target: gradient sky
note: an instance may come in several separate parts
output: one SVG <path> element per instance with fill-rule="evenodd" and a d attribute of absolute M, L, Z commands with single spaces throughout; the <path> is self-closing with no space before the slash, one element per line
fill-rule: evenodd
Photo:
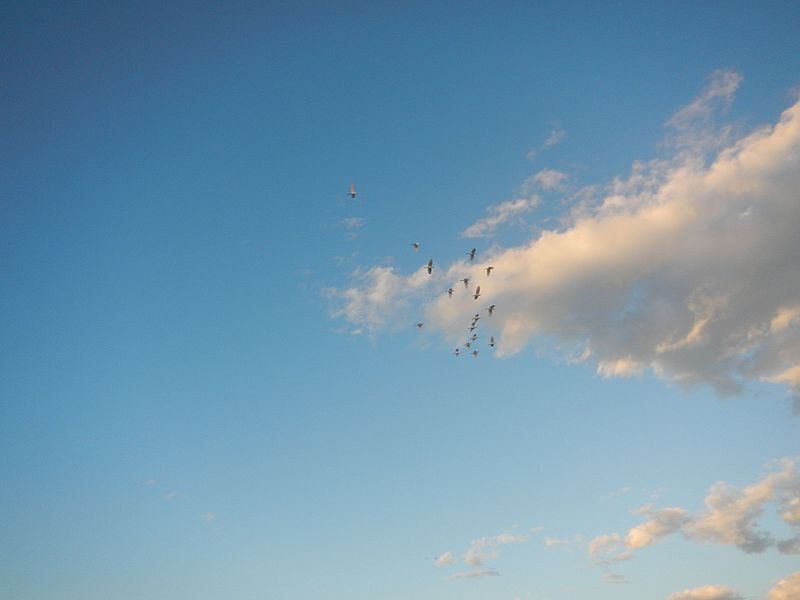
<path fill-rule="evenodd" d="M 5 3 L 0 24 L 0 595 L 9 599 L 354 599 L 711 600 L 800 598 L 800 327 L 800 11 L 796 2 L 608 3 L 349 3 L 339 8 L 319 3 Z M 479 357 L 452 356 L 475 307 L 483 313 Z M 460 288 L 452 301 L 442 291 L 469 272 L 485 294 L 475 302 Z M 437 268 L 430 277 L 419 268 L 430 258 Z M 471 267 L 465 253 L 475 245 L 479 256 Z M 498 303 L 491 322 L 483 307 Z"/>

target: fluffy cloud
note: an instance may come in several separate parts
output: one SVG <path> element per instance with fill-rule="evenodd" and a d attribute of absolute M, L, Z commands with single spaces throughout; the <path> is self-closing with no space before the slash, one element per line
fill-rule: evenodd
<path fill-rule="evenodd" d="M 768 596 L 768 600 L 797 600 L 800 596 L 800 572 L 796 572 L 779 581 L 769 592 Z"/>
<path fill-rule="evenodd" d="M 483 565 L 486 560 L 494 559 L 498 557 L 499 553 L 496 549 L 500 545 L 522 543 L 528 541 L 529 537 L 527 534 L 503 533 L 496 536 L 479 538 L 473 541 L 464 556 L 464 562 L 473 566 L 478 566 Z"/>
<path fill-rule="evenodd" d="M 724 586 L 709 585 L 687 590 L 670 595 L 666 600 L 739 600 L 743 598 L 732 589 Z"/>
<path fill-rule="evenodd" d="M 612 180 L 591 206 L 583 206 L 563 228 L 548 231 L 518 247 L 494 251 L 473 265 L 461 259 L 420 284 L 450 286 L 463 276 L 481 284 L 484 301 L 498 306 L 486 329 L 496 338 L 498 356 L 511 356 L 537 340 L 552 340 L 567 353 L 576 352 L 594 363 L 603 377 L 626 377 L 647 370 L 681 384 L 710 384 L 721 393 L 737 393 L 748 380 L 782 383 L 800 392 L 800 246 L 796 242 L 800 221 L 800 101 L 786 109 L 776 124 L 764 126 L 710 151 L 706 133 L 713 112 L 729 103 L 742 78 L 734 72 L 717 72 L 701 95 L 667 121 L 675 139 L 673 157 L 634 165 L 628 178 Z M 420 290 L 418 273 L 405 278 L 384 267 L 357 274 L 354 287 L 336 294 L 345 305 L 336 312 L 357 328 L 379 329 L 410 297 L 407 290 Z M 415 295 L 426 315 L 426 326 L 439 330 L 449 342 L 460 338 L 464 322 L 476 311 L 472 296 L 462 290 L 455 297 Z M 546 170 L 535 176 L 537 186 L 559 187 L 564 175 Z M 486 278 L 484 268 L 493 264 L 491 279 Z"/>
<path fill-rule="evenodd" d="M 487 216 L 475 222 L 460 233 L 460 236 L 464 238 L 473 238 L 490 236 L 494 233 L 498 226 L 533 210 L 540 202 L 540 198 L 536 195 L 532 195 L 527 198 L 520 198 L 503 202 L 497 205 L 492 205 L 487 208 Z"/>
<path fill-rule="evenodd" d="M 685 510 L 680 508 L 667 508 L 655 510 L 649 505 L 639 509 L 637 513 L 649 517 L 646 521 L 630 530 L 627 534 L 625 540 L 625 546 L 631 549 L 637 549 L 645 547 L 678 530 L 690 520 Z"/>

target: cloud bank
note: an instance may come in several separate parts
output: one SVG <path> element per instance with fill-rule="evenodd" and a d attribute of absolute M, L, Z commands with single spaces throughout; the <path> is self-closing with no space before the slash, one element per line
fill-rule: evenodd
<path fill-rule="evenodd" d="M 738 394 L 749 381 L 780 383 L 800 393 L 800 112 L 800 101 L 785 110 L 778 121 L 731 140 L 730 128 L 711 130 L 712 116 L 729 104 L 742 78 L 737 73 L 721 71 L 713 74 L 706 89 L 667 122 L 672 157 L 634 163 L 629 176 L 584 189 L 602 190 L 591 205 L 580 207 L 560 229 L 548 230 L 520 246 L 496 250 L 472 264 L 459 260 L 421 280 L 418 272 L 406 277 L 385 266 L 358 272 L 351 287 L 331 293 L 342 303 L 335 314 L 346 319 L 354 329 L 375 331 L 390 325 L 396 310 L 411 306 L 450 343 L 462 338 L 464 325 L 477 308 L 472 296 L 454 283 L 467 276 L 482 289 L 482 301 L 498 306 L 486 329 L 496 338 L 498 356 L 512 356 L 530 344 L 546 340 L 570 358 L 592 362 L 602 377 L 626 377 L 649 371 L 681 385 L 708 384 L 722 394 Z M 429 291 L 456 287 L 453 299 Z M 490 222 L 473 225 L 473 233 L 492 230 Z M 543 182 L 557 187 L 564 179 L 550 175 Z M 485 266 L 495 266 L 490 278 L 486 277 Z"/>

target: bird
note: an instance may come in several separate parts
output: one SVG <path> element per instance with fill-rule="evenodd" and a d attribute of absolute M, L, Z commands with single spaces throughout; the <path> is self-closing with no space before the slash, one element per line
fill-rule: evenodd
<path fill-rule="evenodd" d="M 357 193 L 356 188 L 354 183 L 351 183 L 350 186 L 349 191 L 349 195 L 352 199 L 356 199 Z"/>
<path fill-rule="evenodd" d="M 494 347 L 495 345 L 494 337 L 492 336 L 491 335 L 489 345 L 490 347 Z"/>
<path fill-rule="evenodd" d="M 476 341 L 478 336 L 476 335 L 478 334 L 473 334 L 470 341 Z"/>
<path fill-rule="evenodd" d="M 470 280 L 469 278 L 465 278 L 460 280 L 459 281 L 464 283 L 464 287 L 467 288 Z"/>
<path fill-rule="evenodd" d="M 473 332 L 477 327 L 476 325 L 472 325 L 469 329 L 469 332 Z"/>
<path fill-rule="evenodd" d="M 480 286 L 477 286 L 477 287 L 473 296 L 473 297 L 476 301 L 480 296 Z"/>
<path fill-rule="evenodd" d="M 478 354 L 478 350 L 473 350 L 472 353 L 473 358 L 477 358 Z"/>
<path fill-rule="evenodd" d="M 464 347 L 469 348 L 471 347 L 471 341 L 470 343 L 469 341 L 464 344 Z"/>
<path fill-rule="evenodd" d="M 491 317 L 496 306 L 495 304 L 488 306 L 486 310 L 488 311 L 489 315 Z"/>
<path fill-rule="evenodd" d="M 433 259 L 429 259 L 429 260 L 426 266 L 423 266 L 423 269 L 426 269 L 429 275 L 432 273 L 433 265 Z"/>
<path fill-rule="evenodd" d="M 452 288 L 447 288 L 449 289 L 445 290 L 445 294 L 446 292 L 451 299 L 454 292 L 454 289 Z"/>
<path fill-rule="evenodd" d="M 490 276 L 491 272 L 494 268 L 493 266 L 488 266 L 487 265 L 486 270 L 487 277 Z"/>
<path fill-rule="evenodd" d="M 415 242 L 410 244 L 413 248 L 413 249 L 416 253 L 418 251 L 420 247 L 420 243 L 419 242 Z"/>
<path fill-rule="evenodd" d="M 476 253 L 476 248 L 473 247 L 473 248 L 467 253 L 470 259 L 470 263 L 471 262 L 474 260 Z"/>
<path fill-rule="evenodd" d="M 417 324 L 416 322 L 416 326 L 418 329 L 422 329 L 424 324 L 422 322 L 418 322 Z"/>
<path fill-rule="evenodd" d="M 458 348 L 457 347 L 453 353 L 453 355 L 458 356 L 460 355 L 460 349 Z"/>

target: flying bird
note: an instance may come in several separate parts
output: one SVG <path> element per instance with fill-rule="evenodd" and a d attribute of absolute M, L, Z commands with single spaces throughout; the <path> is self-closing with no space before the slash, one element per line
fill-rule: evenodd
<path fill-rule="evenodd" d="M 489 345 L 490 347 L 494 347 L 495 345 L 494 337 L 492 336 L 491 335 Z"/>
<path fill-rule="evenodd" d="M 451 299 L 454 292 L 454 289 L 452 288 L 447 288 L 449 289 L 445 290 L 445 294 L 446 292 Z"/>
<path fill-rule="evenodd" d="M 351 183 L 350 186 L 349 191 L 349 195 L 352 199 L 356 199 L 357 193 L 356 188 L 354 183 Z"/>
<path fill-rule="evenodd" d="M 410 244 L 413 248 L 413 249 L 416 253 L 418 251 L 420 247 L 420 243 L 419 242 L 415 242 Z"/>
<path fill-rule="evenodd" d="M 497 305 L 490 305 L 486 310 L 488 311 L 489 315 L 491 317 L 496 306 Z"/>
<path fill-rule="evenodd" d="M 459 281 L 464 283 L 464 287 L 467 288 L 470 280 L 469 278 L 465 278 L 460 280 Z"/>
<path fill-rule="evenodd" d="M 464 344 L 464 347 L 469 348 L 471 347 L 471 341 L 470 343 L 469 341 Z"/>
<path fill-rule="evenodd" d="M 476 301 L 480 296 L 480 286 L 477 286 L 477 287 L 473 296 L 473 297 Z"/>
<path fill-rule="evenodd" d="M 423 267 L 423 269 L 426 269 L 429 275 L 432 273 L 433 265 L 433 259 L 429 259 L 429 260 L 426 266 Z"/>
<path fill-rule="evenodd" d="M 473 358 L 477 358 L 478 354 L 478 350 L 473 350 L 472 353 Z"/>
<path fill-rule="evenodd" d="M 470 259 L 470 263 L 471 262 L 474 260 L 476 253 L 476 248 L 473 247 L 473 248 L 467 253 Z"/>
<path fill-rule="evenodd" d="M 473 332 L 477 327 L 477 326 L 473 324 L 469 329 L 469 332 Z"/>
<path fill-rule="evenodd" d="M 458 356 L 460 355 L 460 349 L 458 348 L 457 347 L 453 353 L 453 355 Z"/>
<path fill-rule="evenodd" d="M 478 334 L 473 334 L 471 337 L 471 341 L 476 341 L 478 336 L 476 335 Z"/>
<path fill-rule="evenodd" d="M 490 276 L 491 272 L 494 268 L 493 266 L 488 266 L 487 265 L 486 270 L 487 277 Z"/>
<path fill-rule="evenodd" d="M 417 324 L 416 322 L 416 326 L 418 329 L 422 329 L 424 324 L 422 322 L 418 322 Z"/>

